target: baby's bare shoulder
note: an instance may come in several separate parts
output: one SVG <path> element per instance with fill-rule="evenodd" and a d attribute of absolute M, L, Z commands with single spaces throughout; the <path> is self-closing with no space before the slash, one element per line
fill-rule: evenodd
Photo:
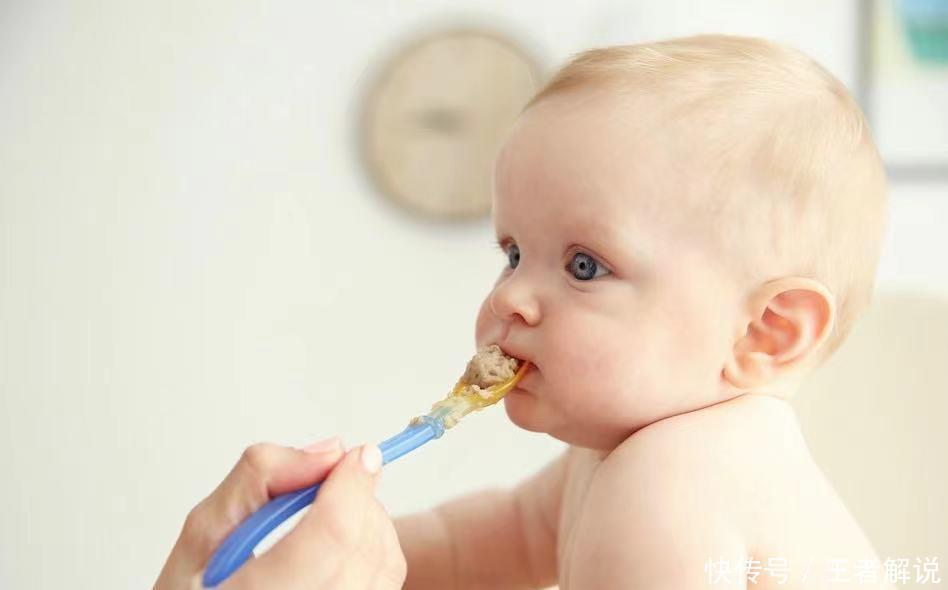
<path fill-rule="evenodd" d="M 719 518 L 728 519 L 746 536 L 752 536 L 768 514 L 787 508 L 781 504 L 799 489 L 801 482 L 821 478 L 821 473 L 813 462 L 792 408 L 784 400 L 753 395 L 676 416 L 651 424 L 632 435 L 610 455 L 604 465 L 604 485 L 621 489 L 634 484 L 632 480 L 648 479 L 650 491 L 660 498 L 675 497 L 679 506 L 688 506 L 697 511 L 715 513 Z"/>
<path fill-rule="evenodd" d="M 664 419 L 640 429 L 623 442 L 608 458 L 617 472 L 658 469 L 670 465 L 689 469 L 693 479 L 702 476 L 711 478 L 722 485 L 735 485 L 770 468 L 783 471 L 794 468 L 808 457 L 808 450 L 792 409 L 786 402 L 765 396 L 747 395 L 723 403 Z M 751 460 L 756 461 L 752 468 L 746 463 Z"/>
<path fill-rule="evenodd" d="M 654 423 L 632 435 L 602 462 L 591 483 L 582 519 L 611 547 L 624 547 L 611 574 L 625 576 L 612 582 L 629 582 L 637 576 L 665 575 L 671 568 L 677 577 L 668 587 L 688 587 L 707 582 L 702 567 L 711 556 L 734 564 L 751 557 L 758 559 L 781 558 L 800 563 L 806 559 L 828 559 L 833 551 L 855 558 L 873 558 L 874 551 L 812 458 L 791 408 L 785 402 L 757 397 L 714 406 Z M 607 574 L 589 572 L 593 577 Z"/>
<path fill-rule="evenodd" d="M 706 409 L 657 422 L 635 433 L 602 461 L 591 480 L 583 505 L 576 541 L 571 544 L 578 555 L 568 556 L 572 567 L 568 569 L 580 587 L 661 587 L 656 580 L 670 588 L 697 587 L 707 584 L 703 565 L 712 555 L 737 563 L 744 559 L 747 541 L 741 520 L 733 513 L 735 494 L 751 475 L 744 472 L 749 464 L 737 449 L 748 448 L 744 435 L 734 433 L 740 421 L 752 419 L 745 413 L 729 407 L 727 411 Z M 595 554 L 583 555 L 588 547 L 595 547 Z"/>

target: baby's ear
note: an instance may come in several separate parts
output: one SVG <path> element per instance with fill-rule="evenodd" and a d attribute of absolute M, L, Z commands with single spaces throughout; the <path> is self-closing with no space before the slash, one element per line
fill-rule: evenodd
<path fill-rule="evenodd" d="M 834 297 L 821 282 L 801 277 L 787 277 L 764 283 L 748 300 L 747 315 L 742 315 L 739 333 L 722 371 L 723 378 L 736 388 L 748 390 L 770 384 L 807 366 L 831 333 L 836 314 Z"/>

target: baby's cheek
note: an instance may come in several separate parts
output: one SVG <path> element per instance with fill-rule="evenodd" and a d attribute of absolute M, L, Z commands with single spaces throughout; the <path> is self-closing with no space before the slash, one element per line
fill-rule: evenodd
<path fill-rule="evenodd" d="M 579 328 L 556 340 L 557 353 L 554 357 L 560 360 L 551 369 L 557 369 L 561 374 L 559 378 L 575 387 L 586 388 L 591 387 L 601 389 L 611 387 L 617 376 L 627 372 L 633 368 L 628 365 L 629 358 L 623 346 L 629 343 L 618 341 L 605 327 L 591 328 Z"/>
<path fill-rule="evenodd" d="M 640 394 L 652 386 L 651 376 L 661 363 L 659 351 L 663 348 L 663 336 L 656 336 L 653 343 L 647 327 L 627 328 L 614 324 L 604 324 L 592 329 L 579 331 L 573 341 L 574 347 L 562 353 L 568 357 L 565 366 L 569 367 L 568 379 L 584 389 L 589 388 L 601 392 L 600 397 L 615 396 L 614 403 L 620 403 L 620 399 L 631 392 Z"/>

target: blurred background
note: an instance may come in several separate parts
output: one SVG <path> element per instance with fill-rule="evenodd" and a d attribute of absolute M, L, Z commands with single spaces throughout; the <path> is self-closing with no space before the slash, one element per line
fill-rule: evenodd
<path fill-rule="evenodd" d="M 757 35 L 788 43 L 812 55 L 854 91 L 869 111 L 892 176 L 890 224 L 880 270 L 878 303 L 842 349 L 795 400 L 814 455 L 867 531 L 882 557 L 948 557 L 948 489 L 944 469 L 948 342 L 948 125 L 943 2 L 707 1 L 361 1 L 346 3 L 218 1 L 5 2 L 0 2 L 0 572 L 0 588 L 132 588 L 152 585 L 189 509 L 213 489 L 247 446 L 259 440 L 299 446 L 338 432 L 349 445 L 386 438 L 448 391 L 474 350 L 474 315 L 506 260 L 494 247 L 484 177 L 496 139 L 535 87 L 571 54 L 591 47 L 707 32 Z M 426 508 L 465 491 L 516 482 L 562 451 L 560 442 L 516 429 L 497 408 L 471 418 L 443 440 L 387 468 L 379 496 L 393 515 Z"/>

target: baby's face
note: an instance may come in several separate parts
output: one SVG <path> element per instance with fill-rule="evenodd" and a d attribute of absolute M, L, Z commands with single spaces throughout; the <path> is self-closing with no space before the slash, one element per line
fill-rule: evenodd
<path fill-rule="evenodd" d="M 738 283 L 724 269 L 714 247 L 713 231 L 694 209 L 681 206 L 682 174 L 702 174 L 675 158 L 675 144 L 657 129 L 639 135 L 625 121 L 647 120 L 648 114 L 606 99 L 558 95 L 537 104 L 521 117 L 496 162 L 493 213 L 496 232 L 505 252 L 502 272 L 479 312 L 476 329 L 477 346 L 498 343 L 505 352 L 534 364 L 516 389 L 504 398 L 511 421 L 528 430 L 544 432 L 571 444 L 610 450 L 635 430 L 662 418 L 697 409 L 729 397 L 729 388 L 720 373 L 734 341 L 739 299 Z"/>

